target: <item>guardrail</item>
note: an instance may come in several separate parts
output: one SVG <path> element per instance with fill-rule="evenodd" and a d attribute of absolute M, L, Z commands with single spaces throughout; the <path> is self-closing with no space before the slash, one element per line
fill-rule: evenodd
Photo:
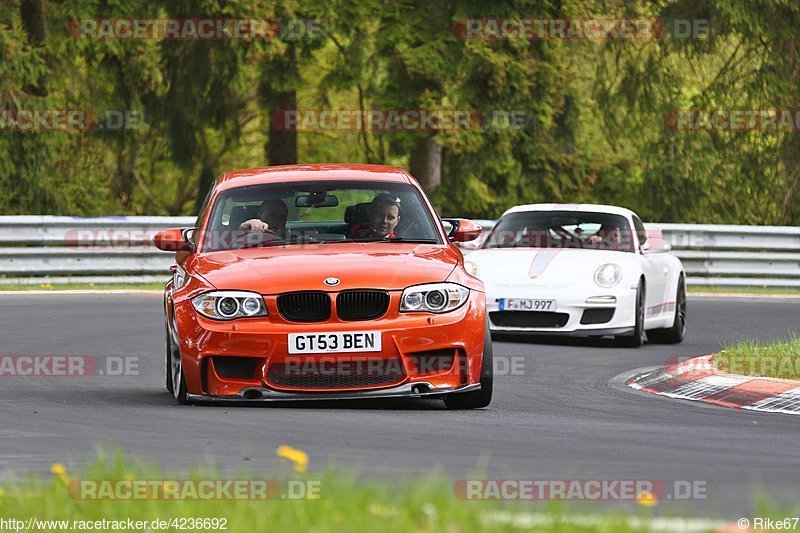
<path fill-rule="evenodd" d="M 120 217 L 90 218 L 39 216 L 0 216 L 0 283 L 23 283 L 30 284 L 79 282 L 88 283 L 165 281 L 169 276 L 169 267 L 173 262 L 173 255 L 155 249 L 151 243 L 152 235 L 165 228 L 194 225 L 195 217 Z M 661 229 L 665 239 L 671 243 L 674 254 L 683 261 L 689 284 L 723 286 L 800 286 L 800 228 L 727 225 L 653 224 L 647 226 Z M 478 220 L 485 229 L 493 227 L 495 220 Z"/>
<path fill-rule="evenodd" d="M 165 281 L 169 276 L 169 267 L 173 262 L 173 255 L 156 249 L 151 241 L 154 234 L 168 227 L 193 226 L 196 217 L 114 217 L 92 218 L 42 216 L 0 216 L 0 286 L 4 283 L 33 284 L 54 283 L 120 283 Z"/>
<path fill-rule="evenodd" d="M 690 285 L 735 286 L 800 287 L 800 227 L 776 226 L 708 225 L 658 223 L 647 223 L 646 227 L 661 229 L 663 236 L 672 246 L 672 253 L 681 259 Z M 478 220 L 486 231 L 495 225 L 495 220 Z"/>

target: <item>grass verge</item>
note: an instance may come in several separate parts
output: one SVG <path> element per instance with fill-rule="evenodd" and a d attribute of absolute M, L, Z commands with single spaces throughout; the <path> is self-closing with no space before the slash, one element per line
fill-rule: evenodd
<path fill-rule="evenodd" d="M 32 530 L 65 530 L 44 521 L 66 521 L 69 530 L 114 529 L 111 524 L 87 526 L 86 521 L 131 521 L 148 524 L 150 530 L 176 530 L 181 521 L 170 527 L 153 527 L 153 520 L 184 520 L 183 525 L 200 523 L 202 527 L 184 527 L 191 530 L 242 532 L 263 531 L 457 531 L 619 532 L 642 531 L 664 531 L 663 518 L 654 518 L 652 505 L 598 514 L 578 514 L 559 501 L 537 505 L 514 502 L 462 500 L 454 495 L 452 482 L 443 477 L 432 474 L 404 481 L 393 478 L 391 486 L 385 482 L 362 480 L 355 475 L 329 471 L 323 474 L 299 473 L 290 467 L 270 478 L 281 488 L 268 499 L 226 499 L 194 500 L 169 498 L 124 500 L 81 498 L 79 494 L 119 494 L 119 489 L 112 492 L 80 492 L 79 487 L 88 480 L 97 484 L 108 479 L 118 487 L 140 480 L 161 484 L 177 478 L 170 475 L 164 476 L 157 467 L 143 465 L 131 466 L 121 454 L 105 457 L 101 454 L 100 459 L 79 480 L 61 465 L 53 465 L 54 477 L 48 481 L 32 479 L 0 483 L 0 517 L 24 521 L 34 519 Z M 220 480 L 218 472 L 200 467 L 181 479 L 202 480 Z M 266 480 L 263 476 L 238 474 L 223 479 Z M 121 528 L 131 531 L 144 530 L 129 526 Z M 288 489 L 290 483 L 305 490 Z M 308 497 L 313 485 L 315 497 Z M 661 520 L 660 528 L 653 525 Z M 291 492 L 299 497 L 288 497 Z"/>
<path fill-rule="evenodd" d="M 788 339 L 766 343 L 762 343 L 754 339 L 744 339 L 728 345 L 718 354 L 713 357 L 713 363 L 716 368 L 722 371 L 734 374 L 753 376 L 800 380 L 800 336 L 793 332 Z"/>
<path fill-rule="evenodd" d="M 759 286 L 727 287 L 696 285 L 688 285 L 687 288 L 688 293 L 736 294 L 776 295 L 800 295 L 800 287 L 773 287 Z"/>
<path fill-rule="evenodd" d="M 89 283 L 77 283 L 55 284 L 48 283 L 34 284 L 26 284 L 4 283 L 0 279 L 0 291 L 31 291 L 35 290 L 40 291 L 45 290 L 49 291 L 70 290 L 163 290 L 164 286 L 164 282 L 146 283 L 103 283 L 99 284 Z"/>

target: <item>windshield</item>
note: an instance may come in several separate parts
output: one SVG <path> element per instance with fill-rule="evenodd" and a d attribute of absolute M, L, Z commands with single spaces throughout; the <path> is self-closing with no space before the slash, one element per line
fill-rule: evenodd
<path fill-rule="evenodd" d="M 282 183 L 240 187 L 224 191 L 216 198 L 201 246 L 204 252 L 253 247 L 282 246 L 315 243 L 335 244 L 345 242 L 419 242 L 442 244 L 434 219 L 417 189 L 406 183 L 374 182 L 315 181 L 315 182 Z"/>
<path fill-rule="evenodd" d="M 606 213 L 563 211 L 528 211 L 508 214 L 500 219 L 483 245 L 482 248 L 509 248 L 524 247 L 547 248 L 571 248 L 594 249 L 634 252 L 635 248 L 629 222 L 624 216 Z"/>

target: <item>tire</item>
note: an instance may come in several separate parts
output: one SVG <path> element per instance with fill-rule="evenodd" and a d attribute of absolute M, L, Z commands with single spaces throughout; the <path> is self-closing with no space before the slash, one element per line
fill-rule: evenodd
<path fill-rule="evenodd" d="M 644 281 L 641 280 L 637 289 L 635 310 L 636 316 L 635 324 L 633 334 L 629 335 L 616 337 L 619 345 L 625 347 L 636 348 L 642 346 L 645 340 L 644 320 L 645 308 L 645 288 Z"/>
<path fill-rule="evenodd" d="M 165 360 L 165 380 L 166 390 L 170 393 L 174 393 L 171 365 L 172 365 L 172 353 L 173 349 L 171 341 L 171 335 L 169 323 L 165 315 L 165 343 L 166 347 Z"/>
<path fill-rule="evenodd" d="M 166 340 L 165 370 L 166 390 L 170 393 L 174 393 L 174 389 L 173 384 L 171 373 L 171 354 L 172 350 L 171 345 L 169 338 L 169 333 L 167 333 Z"/>
<path fill-rule="evenodd" d="M 474 409 L 486 407 L 491 403 L 493 388 L 493 353 L 491 335 L 487 318 L 485 329 L 484 346 L 481 370 L 481 390 L 444 396 L 444 402 L 447 408 L 453 410 L 461 410 Z"/>
<path fill-rule="evenodd" d="M 185 376 L 182 367 L 181 357 L 179 348 L 175 348 L 171 346 L 171 342 L 169 342 L 168 357 L 169 355 L 169 372 L 168 379 L 172 381 L 171 390 L 178 404 L 185 404 L 189 403 Z"/>
<path fill-rule="evenodd" d="M 669 344 L 677 344 L 682 342 L 685 336 L 686 326 L 686 312 L 687 308 L 686 297 L 686 289 L 684 276 L 681 274 L 676 292 L 676 303 L 673 324 L 670 328 L 665 328 L 648 331 L 648 339 L 653 342 Z"/>

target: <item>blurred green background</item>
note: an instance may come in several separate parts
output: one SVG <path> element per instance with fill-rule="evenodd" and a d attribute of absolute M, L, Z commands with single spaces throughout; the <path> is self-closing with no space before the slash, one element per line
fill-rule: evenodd
<path fill-rule="evenodd" d="M 3 0 L 0 4 L 0 104 L 7 125 L 0 132 L 0 214 L 129 215 L 193 215 L 214 177 L 225 170 L 299 162 L 360 162 L 393 164 L 409 168 L 421 180 L 441 214 L 493 218 L 513 204 L 539 201 L 612 203 L 634 208 L 647 221 L 797 225 L 800 221 L 800 130 L 775 131 L 708 129 L 684 132 L 667 126 L 674 110 L 757 110 L 798 108 L 800 83 L 800 4 L 794 0 L 680 0 L 670 1 L 566 0 L 473 2 L 428 0 L 191 1 L 187 0 Z M 524 127 L 428 131 L 282 131 L 270 120 L 274 112 L 287 109 L 324 110 L 394 109 L 524 111 Z M 530 19 L 660 19 L 669 30 L 678 21 L 707 21 L 708 32 L 680 38 L 609 40 L 536 39 L 462 39 L 453 28 L 463 19 L 496 17 Z M 276 38 L 253 40 L 116 40 L 79 38 L 67 31 L 72 20 L 103 18 L 154 19 L 198 17 L 316 21 L 311 25 L 283 24 Z M 88 110 L 100 117 L 119 110 L 133 115 L 136 127 L 119 131 L 15 131 L 7 123 L 20 110 Z"/>

